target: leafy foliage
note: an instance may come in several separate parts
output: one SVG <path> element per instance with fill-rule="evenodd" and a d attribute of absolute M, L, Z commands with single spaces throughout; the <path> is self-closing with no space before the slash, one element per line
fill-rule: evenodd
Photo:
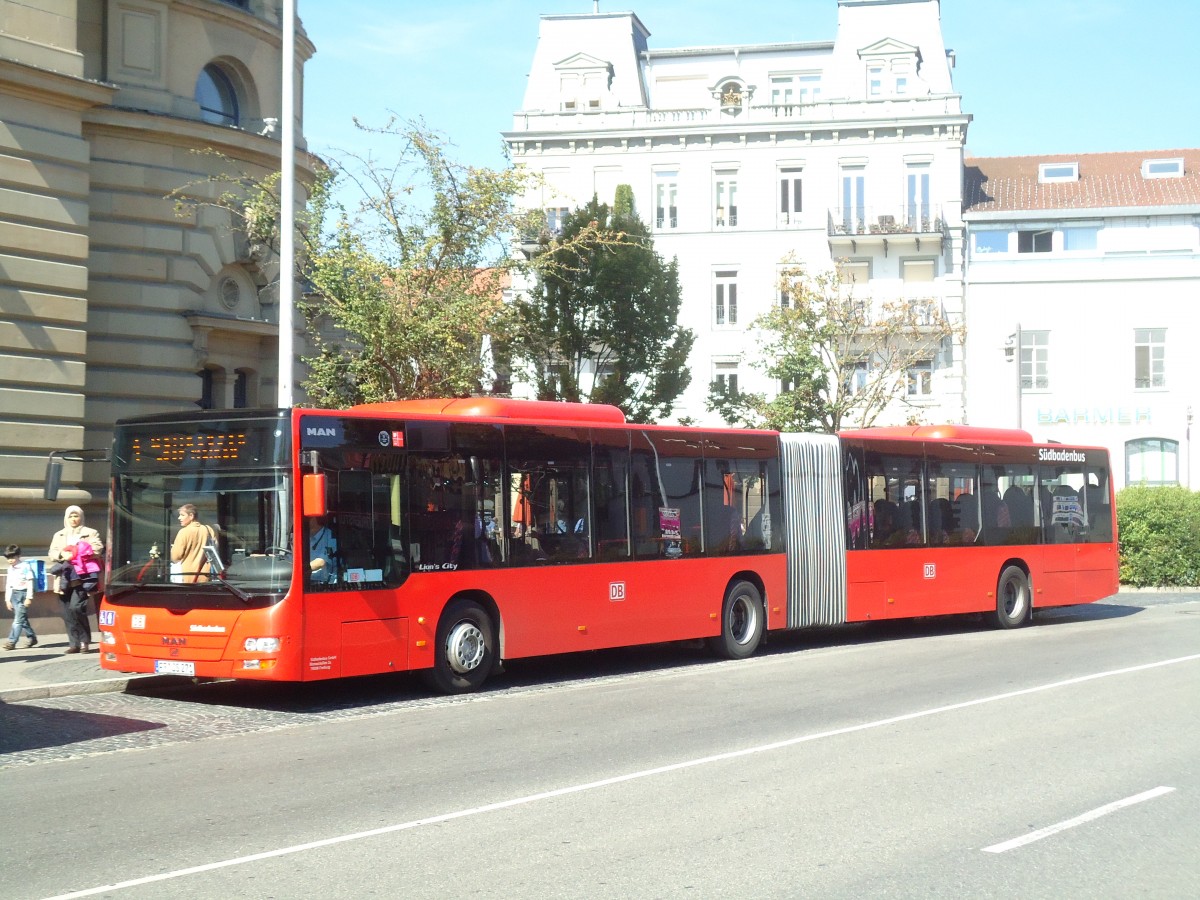
<path fill-rule="evenodd" d="M 1200 586 L 1200 494 L 1177 486 L 1151 487 L 1138 485 L 1125 488 L 1116 495 L 1117 509 L 1121 582 L 1137 586 Z"/>
<path fill-rule="evenodd" d="M 762 354 L 750 364 L 787 388 L 772 398 L 760 393 L 733 393 L 716 382 L 710 387 L 708 408 L 719 413 L 728 423 L 787 431 L 816 430 L 831 433 L 848 426 L 869 427 L 892 405 L 912 406 L 907 394 L 908 370 L 917 364 L 937 357 L 944 343 L 959 332 L 931 300 L 870 300 L 856 295 L 852 285 L 844 284 L 836 271 L 811 273 L 791 260 L 779 279 L 779 290 L 786 303 L 755 319 L 750 328 L 758 333 Z"/>
<path fill-rule="evenodd" d="M 503 350 L 511 344 L 519 321 L 502 295 L 514 272 L 552 272 L 562 240 L 543 233 L 542 254 L 528 261 L 511 253 L 513 237 L 537 233 L 545 224 L 544 212 L 522 210 L 516 201 L 538 187 L 536 177 L 513 166 L 499 171 L 463 166 L 450 160 L 446 141 L 420 123 L 393 120 L 381 128 L 357 127 L 395 140 L 398 149 L 391 163 L 346 153 L 329 165 L 313 160 L 318 179 L 309 188 L 309 203 L 297 216 L 297 272 L 290 278 L 308 286 L 299 305 L 307 324 L 313 355 L 305 359 L 309 373 L 303 384 L 310 402 L 333 407 L 414 397 L 458 397 L 480 392 L 490 380 Z M 232 161 L 221 158 L 210 179 L 174 193 L 181 215 L 193 215 L 200 206 L 225 211 L 246 259 L 266 274 L 279 249 L 279 175 L 238 174 Z M 572 238 L 593 248 L 604 248 L 613 238 L 588 225 Z M 359 198 L 352 209 L 334 199 L 349 190 Z"/>
<path fill-rule="evenodd" d="M 440 138 L 417 125 L 391 123 L 382 129 L 364 129 L 395 138 L 401 146 L 395 162 L 385 166 L 370 157 L 349 156 L 339 163 L 338 173 L 358 188 L 362 199 L 352 216 L 339 207 L 331 230 L 310 236 L 304 274 L 313 286 L 312 298 L 302 305 L 317 355 L 307 359 L 310 373 L 303 385 L 314 403 L 337 406 L 402 398 L 466 396 L 481 390 L 493 338 L 505 339 L 513 321 L 502 295 L 503 281 L 515 263 L 508 251 L 508 238 L 515 230 L 529 227 L 528 218 L 516 210 L 515 200 L 527 187 L 527 177 L 512 168 L 499 172 L 452 163 Z"/>
<path fill-rule="evenodd" d="M 566 217 L 560 243 L 540 256 L 541 277 L 536 291 L 520 308 L 521 326 L 513 352 L 528 365 L 540 399 L 609 403 L 620 407 L 632 422 L 651 422 L 666 416 L 691 379 L 686 360 L 695 338 L 691 331 L 677 325 L 681 298 L 676 262 L 665 263 L 654 250 L 649 231 L 633 211 L 632 192 L 625 186 L 618 187 L 616 212 L 595 199 Z"/>

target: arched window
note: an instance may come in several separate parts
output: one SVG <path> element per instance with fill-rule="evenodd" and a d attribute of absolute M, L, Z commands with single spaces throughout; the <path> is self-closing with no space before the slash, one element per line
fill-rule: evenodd
<path fill-rule="evenodd" d="M 240 123 L 237 93 L 229 76 L 216 65 L 208 64 L 201 72 L 196 85 L 195 98 L 200 107 L 201 120 L 209 123 L 237 127 Z"/>
<path fill-rule="evenodd" d="M 1143 484 L 1155 486 L 1179 484 L 1178 441 L 1161 438 L 1143 438 L 1126 442 L 1126 485 Z"/>

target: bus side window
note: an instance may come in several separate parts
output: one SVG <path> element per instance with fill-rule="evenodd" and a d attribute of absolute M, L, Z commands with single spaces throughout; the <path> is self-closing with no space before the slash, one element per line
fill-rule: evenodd
<path fill-rule="evenodd" d="M 1046 543 L 1057 544 L 1068 544 L 1087 540 L 1087 523 L 1084 512 L 1085 495 L 1083 466 L 1076 464 L 1051 466 L 1042 465 L 1039 472 L 1041 493 L 1043 534 Z"/>
<path fill-rule="evenodd" d="M 627 486 L 629 482 L 629 459 L 628 440 L 623 433 L 619 439 L 598 433 L 594 438 L 593 483 L 595 518 L 593 525 L 595 554 L 598 558 L 606 560 L 629 559 L 631 552 L 627 515 Z"/>
<path fill-rule="evenodd" d="M 587 430 L 546 426 L 508 426 L 505 431 L 507 465 L 505 470 L 510 512 L 508 537 L 513 565 L 528 565 L 580 561 L 591 557 L 592 523 L 590 488 L 591 450 Z"/>
<path fill-rule="evenodd" d="M 1089 528 L 1089 537 L 1092 542 L 1110 542 L 1112 538 L 1112 511 L 1109 499 L 1109 474 L 1106 468 L 1089 464 L 1084 472 L 1086 480 L 1084 486 L 1085 509 Z"/>

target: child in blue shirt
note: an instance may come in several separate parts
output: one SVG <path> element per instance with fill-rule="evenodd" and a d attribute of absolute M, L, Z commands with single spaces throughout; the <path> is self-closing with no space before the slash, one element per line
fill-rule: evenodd
<path fill-rule="evenodd" d="M 21 549 L 19 545 L 11 544 L 6 547 L 5 554 L 8 561 L 8 567 L 5 592 L 5 602 L 8 609 L 13 612 L 14 620 L 8 639 L 2 644 L 4 651 L 14 650 L 22 632 L 28 635 L 28 647 L 35 647 L 39 641 L 28 619 L 28 609 L 31 605 L 36 583 L 36 574 L 33 566 L 20 558 Z"/>

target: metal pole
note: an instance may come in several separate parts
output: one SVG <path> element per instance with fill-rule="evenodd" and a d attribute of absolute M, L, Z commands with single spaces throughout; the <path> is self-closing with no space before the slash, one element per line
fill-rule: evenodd
<path fill-rule="evenodd" d="M 287 408 L 293 406 L 294 338 L 293 312 L 295 285 L 295 58 L 296 0 L 282 0 L 282 21 L 281 154 L 280 204 L 279 308 L 278 323 L 278 407 Z"/>
<path fill-rule="evenodd" d="M 1192 490 L 1192 457 L 1190 433 L 1193 422 L 1193 413 L 1192 408 L 1189 404 L 1186 411 L 1186 431 L 1185 435 L 1186 451 L 1187 485 L 1188 490 Z"/>

